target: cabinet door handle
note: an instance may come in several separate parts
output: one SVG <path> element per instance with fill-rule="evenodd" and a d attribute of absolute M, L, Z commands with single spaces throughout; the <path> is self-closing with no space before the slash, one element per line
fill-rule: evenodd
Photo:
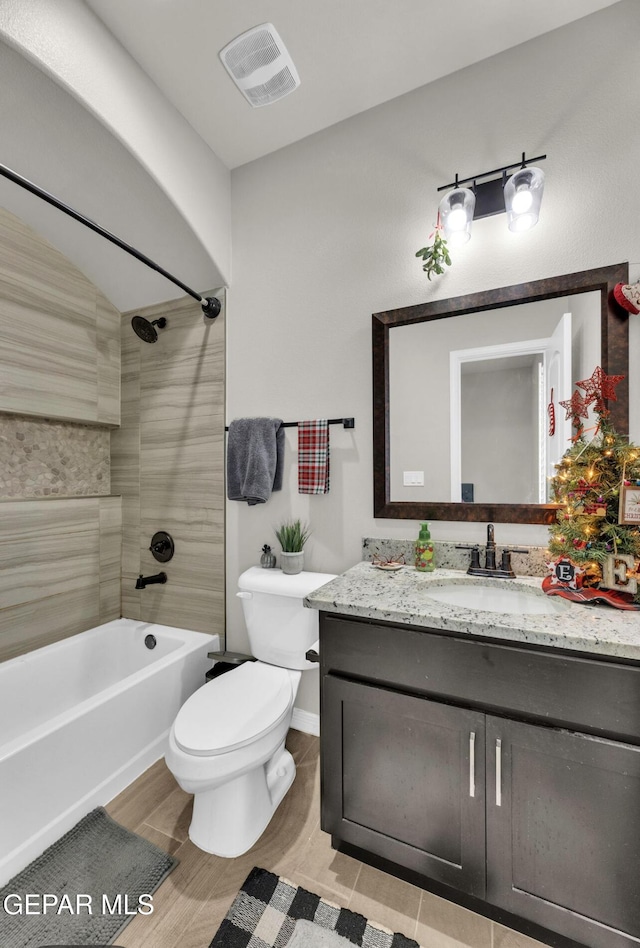
<path fill-rule="evenodd" d="M 469 797 L 475 797 L 475 744 L 476 734 L 472 731 L 469 736 L 469 755 L 470 759 L 469 768 Z"/>
<path fill-rule="evenodd" d="M 495 774 L 496 783 L 495 800 L 496 806 L 502 806 L 502 800 L 501 784 L 502 774 L 502 743 L 501 739 L 496 739 Z"/>

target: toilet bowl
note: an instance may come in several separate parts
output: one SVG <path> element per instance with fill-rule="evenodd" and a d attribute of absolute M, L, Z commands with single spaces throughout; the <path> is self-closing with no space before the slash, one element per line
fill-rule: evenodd
<path fill-rule="evenodd" d="M 165 759 L 182 790 L 194 794 L 193 816 L 188 835 L 194 844 L 204 851 L 225 857 L 235 857 L 247 851 L 258 840 L 295 778 L 295 763 L 285 745 L 302 670 L 318 668 L 305 660 L 305 652 L 318 638 L 318 612 L 303 608 L 303 597 L 334 577 L 328 574 L 308 573 L 287 576 L 279 570 L 253 569 L 244 572 L 238 582 L 253 655 L 259 660 L 249 661 L 201 686 L 182 707 L 172 727 Z"/>

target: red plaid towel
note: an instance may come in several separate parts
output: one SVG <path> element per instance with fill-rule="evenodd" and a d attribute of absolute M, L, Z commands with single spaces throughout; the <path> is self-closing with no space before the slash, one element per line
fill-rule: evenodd
<path fill-rule="evenodd" d="M 329 492 L 330 482 L 329 453 L 329 432 L 328 419 L 298 421 L 298 492 L 304 494 L 325 494 Z"/>

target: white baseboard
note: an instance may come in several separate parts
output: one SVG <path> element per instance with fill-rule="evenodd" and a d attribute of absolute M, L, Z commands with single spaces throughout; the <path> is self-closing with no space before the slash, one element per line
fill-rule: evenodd
<path fill-rule="evenodd" d="M 302 732 L 314 735 L 319 737 L 320 731 L 320 715 L 294 707 L 292 718 L 291 727 Z"/>

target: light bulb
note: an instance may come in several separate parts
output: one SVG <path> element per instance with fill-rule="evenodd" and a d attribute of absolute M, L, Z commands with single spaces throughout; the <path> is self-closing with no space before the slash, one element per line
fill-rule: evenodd
<path fill-rule="evenodd" d="M 471 226 L 475 205 L 475 194 L 468 188 L 456 188 L 445 195 L 439 206 L 439 213 L 444 233 L 445 239 L 450 242 L 451 246 L 459 246 L 467 242 L 471 235 Z"/>
<path fill-rule="evenodd" d="M 515 218 L 513 220 L 510 226 L 510 230 L 513 232 L 523 232 L 532 228 L 537 223 L 537 217 L 532 214 L 524 213 L 526 214 L 520 214 Z"/>
<path fill-rule="evenodd" d="M 452 232 L 461 230 L 465 228 L 467 223 L 467 215 L 465 211 L 462 207 L 456 207 L 450 211 L 447 220 L 448 227 Z"/>
<path fill-rule="evenodd" d="M 523 186 L 517 190 L 513 198 L 512 205 L 513 212 L 518 215 L 530 210 L 533 202 L 533 197 L 531 192 L 527 186 Z"/>
<path fill-rule="evenodd" d="M 464 230 L 454 230 L 448 235 L 447 239 L 451 247 L 461 246 L 465 244 L 471 239 L 471 234 L 465 228 Z"/>
<path fill-rule="evenodd" d="M 516 171 L 507 182 L 504 189 L 505 208 L 507 212 L 509 230 L 517 232 L 522 232 L 531 229 L 538 221 L 544 185 L 544 174 L 540 169 L 529 166 Z"/>

